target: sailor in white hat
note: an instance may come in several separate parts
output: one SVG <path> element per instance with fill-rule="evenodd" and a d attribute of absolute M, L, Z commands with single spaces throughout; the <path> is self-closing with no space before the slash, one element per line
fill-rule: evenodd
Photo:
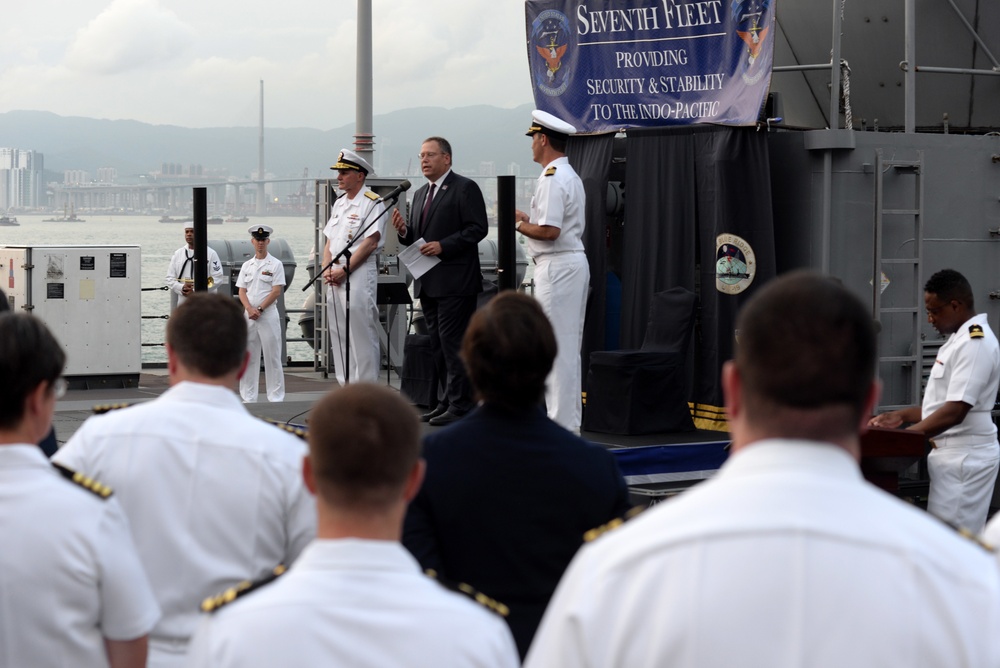
<path fill-rule="evenodd" d="M 516 211 L 516 229 L 527 238 L 527 252 L 534 262 L 535 294 L 553 325 L 558 345 L 557 357 L 546 383 L 546 403 L 549 417 L 570 431 L 579 434 L 582 420 L 582 375 L 580 358 L 586 302 L 590 273 L 582 239 L 585 222 L 585 195 L 582 181 L 566 158 L 567 139 L 577 131 L 572 125 L 545 111 L 534 110 L 528 134 L 532 139 L 533 160 L 543 167 L 530 208 L 530 215 L 522 211 Z"/>
<path fill-rule="evenodd" d="M 377 280 L 377 256 L 383 248 L 386 216 L 378 195 L 365 184 L 366 177 L 374 171 L 370 164 L 355 152 L 345 148 L 340 153 L 337 161 L 331 168 L 337 171 L 338 190 L 341 194 L 332 206 L 330 218 L 324 229 L 323 267 L 327 267 L 342 250 L 350 244 L 349 252 L 324 271 L 329 326 L 337 381 L 343 386 L 349 382 L 377 381 L 380 364 L 380 353 L 378 331 L 379 316 L 376 302 Z M 350 291 L 350 325 L 348 330 L 347 318 L 348 282 Z"/>
<path fill-rule="evenodd" d="M 247 369 L 240 381 L 240 393 L 244 402 L 257 402 L 260 358 L 263 353 L 267 399 L 271 402 L 283 402 L 285 392 L 283 371 L 281 361 L 281 329 L 276 303 L 283 291 L 286 281 L 282 262 L 268 252 L 272 228 L 266 225 L 255 225 L 248 227 L 255 253 L 254 257 L 243 264 L 236 285 L 239 289 L 239 298 L 245 310 L 248 328 L 248 343 L 249 361 Z"/>

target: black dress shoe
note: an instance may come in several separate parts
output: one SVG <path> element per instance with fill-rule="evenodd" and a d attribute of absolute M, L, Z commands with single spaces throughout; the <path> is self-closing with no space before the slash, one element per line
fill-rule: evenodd
<path fill-rule="evenodd" d="M 447 406 L 438 406 L 432 410 L 420 416 L 421 422 L 428 422 L 434 418 L 438 417 L 442 415 L 447 412 Z"/>
<path fill-rule="evenodd" d="M 459 420 L 464 416 L 458 415 L 449 411 L 445 411 L 445 412 L 429 420 L 429 424 L 434 427 L 449 425 Z"/>

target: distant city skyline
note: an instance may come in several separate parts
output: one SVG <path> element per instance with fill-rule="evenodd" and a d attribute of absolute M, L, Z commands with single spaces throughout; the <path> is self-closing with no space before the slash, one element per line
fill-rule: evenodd
<path fill-rule="evenodd" d="M 5 11 L 6 25 L 0 31 L 0 111 L 34 110 L 101 119 L 123 119 L 189 128 L 251 127 L 257 125 L 259 80 L 265 81 L 265 123 L 268 127 L 334 129 L 354 120 L 356 0 L 331 3 L 318 0 L 286 0 L 279 7 L 226 0 L 78 0 L 72 3 L 40 0 L 17 3 Z M 521 2 L 372 1 L 375 114 L 422 106 L 458 107 L 485 104 L 509 109 L 532 101 L 525 45 L 524 6 Z"/>
<path fill-rule="evenodd" d="M 255 178 L 258 165 L 258 128 L 191 129 L 124 121 L 115 121 L 61 116 L 46 112 L 0 112 L 0 145 L 44 154 L 44 182 L 81 183 L 96 182 L 137 183 L 140 178 L 194 174 L 218 180 Z M 452 110 L 439 107 L 414 108 L 374 116 L 375 154 L 372 160 L 378 176 L 421 176 L 416 154 L 423 139 L 434 134 L 448 137 L 454 149 L 453 164 L 456 171 L 470 175 L 536 175 L 540 167 L 532 162 L 530 140 L 523 135 L 530 122 L 531 104 L 511 110 L 481 105 Z M 334 130 L 264 128 L 264 171 L 280 178 L 321 178 L 332 175 L 330 168 L 340 150 L 353 144 L 354 124 L 350 123 Z M 105 169 L 116 170 L 111 179 Z"/>

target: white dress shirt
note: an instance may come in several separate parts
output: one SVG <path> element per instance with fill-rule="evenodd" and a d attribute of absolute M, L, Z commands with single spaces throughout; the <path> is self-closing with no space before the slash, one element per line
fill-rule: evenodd
<path fill-rule="evenodd" d="M 525 664 L 529 668 L 593 666 L 631 668 L 765 666 L 772 668 L 842 668 L 846 666 L 1000 666 L 1000 572 L 990 554 L 932 517 L 866 483 L 850 454 L 832 445 L 800 441 L 769 440 L 752 444 L 733 455 L 716 477 L 648 511 L 582 549 L 566 573 L 544 617 Z"/>
<path fill-rule="evenodd" d="M 342 539 L 314 541 L 290 570 L 279 579 L 205 617 L 193 640 L 187 664 L 188 668 L 227 668 L 343 666 L 354 668 L 514 668 L 520 664 L 513 638 L 503 618 L 461 595 L 448 590 L 421 573 L 417 561 L 396 541 Z"/>
<path fill-rule="evenodd" d="M 159 617 L 159 609 L 137 554 L 124 512 L 115 497 L 103 498 L 69 481 L 55 469 L 36 445 L 0 445 L 0 533 L 3 543 L 0 549 L 0 666 L 15 668 L 103 668 L 108 666 L 104 639 L 131 640 L 147 635 Z"/>
<path fill-rule="evenodd" d="M 249 414 L 231 389 L 205 384 L 182 381 L 156 400 L 89 418 L 53 459 L 78 470 L 83 470 L 112 486 L 129 518 L 139 553 L 164 614 L 151 636 L 151 666 L 159 645 L 181 653 L 196 627 L 201 600 L 244 580 L 258 578 L 280 564 L 290 564 L 315 534 L 315 505 L 302 481 L 301 466 L 307 448 L 301 440 Z"/>

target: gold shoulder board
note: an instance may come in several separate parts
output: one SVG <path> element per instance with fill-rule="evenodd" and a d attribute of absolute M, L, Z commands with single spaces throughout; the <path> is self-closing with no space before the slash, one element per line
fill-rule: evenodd
<path fill-rule="evenodd" d="M 204 599 L 200 607 L 203 612 L 212 613 L 220 609 L 233 601 L 274 581 L 287 570 L 285 566 L 279 565 L 272 570 L 272 572 L 261 578 L 253 581 L 247 580 L 239 583 L 217 595 Z"/>
<path fill-rule="evenodd" d="M 261 417 L 261 419 L 269 424 L 298 437 L 304 440 L 308 437 L 308 430 L 304 427 L 291 423 L 283 422 L 267 417 Z"/>
<path fill-rule="evenodd" d="M 94 405 L 91 412 L 95 415 L 100 415 L 108 412 L 125 408 L 127 408 L 131 405 L 127 403 L 119 403 L 115 404 L 106 404 Z"/>
<path fill-rule="evenodd" d="M 373 200 L 373 201 L 377 201 L 380 197 L 378 194 L 370 190 L 366 190 L 364 194 L 366 198 Z"/>
<path fill-rule="evenodd" d="M 981 326 L 977 324 L 969 325 L 969 335 L 971 339 L 984 338 L 985 334 Z"/>
<path fill-rule="evenodd" d="M 621 526 L 626 522 L 643 512 L 644 507 L 640 506 L 635 506 L 628 511 L 622 516 L 614 519 L 607 523 L 586 532 L 583 537 L 584 542 L 591 542 L 603 535 Z"/>
<path fill-rule="evenodd" d="M 427 569 L 425 572 L 426 575 L 440 584 L 447 589 L 463 595 L 491 611 L 503 617 L 507 617 L 510 611 L 508 606 L 491 598 L 467 584 L 463 583 L 454 583 L 442 578 L 434 569 Z"/>
<path fill-rule="evenodd" d="M 554 166 L 548 169 L 544 172 L 544 176 L 548 177 L 556 174 L 556 169 L 558 169 Z"/>
<path fill-rule="evenodd" d="M 53 467 L 57 469 L 62 476 L 68 480 L 103 499 L 106 499 L 113 495 L 113 490 L 108 486 L 83 474 L 57 463 L 52 463 Z"/>

